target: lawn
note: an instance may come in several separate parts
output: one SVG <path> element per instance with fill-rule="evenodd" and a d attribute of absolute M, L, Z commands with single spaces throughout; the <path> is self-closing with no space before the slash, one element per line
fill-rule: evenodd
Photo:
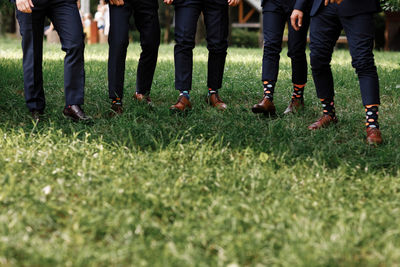
<path fill-rule="evenodd" d="M 108 119 L 110 104 L 107 91 L 107 45 L 95 45 L 86 47 L 86 96 L 85 111 L 96 120 L 92 126 L 73 123 L 63 118 L 63 53 L 57 45 L 46 45 L 44 57 L 44 84 L 47 100 L 46 116 L 39 125 L 34 125 L 26 108 L 23 97 L 22 55 L 19 41 L 0 39 L 0 266 L 126 266 L 294 266 L 383 266 L 400 265 L 400 53 L 375 52 L 381 86 L 382 104 L 380 111 L 380 122 L 385 143 L 375 148 L 365 144 L 364 114 L 357 80 L 348 51 L 337 50 L 332 63 L 336 86 L 337 126 L 311 133 L 306 127 L 319 116 L 321 111 L 310 74 L 305 94 L 306 108 L 304 113 L 270 119 L 252 114 L 249 108 L 262 97 L 261 72 L 261 49 L 229 49 L 221 97 L 230 105 L 227 111 L 219 112 L 205 104 L 206 85 L 207 51 L 204 47 L 196 48 L 192 97 L 194 109 L 186 115 L 170 114 L 168 107 L 176 101 L 178 93 L 174 90 L 173 45 L 161 45 L 152 94 L 155 107 L 151 109 L 132 100 L 136 77 L 135 73 L 140 47 L 134 43 L 129 46 L 126 75 L 125 114 Z M 282 113 L 288 103 L 291 91 L 290 63 L 283 50 L 280 75 L 275 96 L 278 113 Z"/>

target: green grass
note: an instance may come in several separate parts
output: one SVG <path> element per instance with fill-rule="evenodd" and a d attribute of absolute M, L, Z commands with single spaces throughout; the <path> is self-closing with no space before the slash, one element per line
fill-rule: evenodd
<path fill-rule="evenodd" d="M 21 49 L 17 41 L 0 39 L 0 266 L 65 266 L 261 266 L 266 265 L 295 266 L 392 266 L 400 265 L 400 123 L 399 90 L 400 54 L 375 52 L 380 77 L 382 101 L 380 122 L 385 143 L 375 149 L 364 144 L 364 114 L 357 80 L 348 51 L 336 51 L 332 65 L 335 77 L 339 123 L 333 127 L 315 132 L 308 131 L 306 126 L 317 118 L 321 111 L 311 78 L 305 94 L 307 109 L 301 114 L 271 119 L 253 115 L 249 109 L 262 95 L 260 80 L 262 50 L 256 49 L 229 49 L 221 97 L 229 104 L 229 109 L 222 113 L 207 106 L 203 99 L 206 92 L 207 49 L 196 47 L 192 99 L 194 110 L 185 116 L 171 115 L 167 108 L 176 101 L 177 93 L 174 89 L 173 46 L 162 46 L 152 92 L 155 109 L 132 102 L 139 45 L 129 46 L 126 75 L 125 114 L 108 120 L 109 104 L 107 89 L 107 46 L 86 46 L 86 112 L 96 119 L 92 127 L 66 121 L 62 116 L 63 101 L 63 54 L 58 46 L 45 45 L 44 64 L 44 83 L 47 99 L 46 118 L 38 125 L 33 125 L 25 106 L 23 93 Z M 275 98 L 278 111 L 282 113 L 290 97 L 290 63 L 283 51 L 280 75 Z"/>

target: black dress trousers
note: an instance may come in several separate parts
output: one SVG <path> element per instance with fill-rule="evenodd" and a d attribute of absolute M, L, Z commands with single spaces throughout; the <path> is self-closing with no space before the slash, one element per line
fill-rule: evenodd
<path fill-rule="evenodd" d="M 108 41 L 109 45 L 108 77 L 109 83 L 109 98 L 123 97 L 125 70 L 125 65 L 127 50 L 129 43 L 129 18 L 133 15 L 135 20 L 135 24 L 140 34 L 140 42 L 142 50 L 139 61 L 137 70 L 136 91 L 141 94 L 149 94 L 150 92 L 158 57 L 158 50 L 160 43 L 160 27 L 158 15 L 158 0 L 126 0 L 124 6 L 109 5 L 110 15 L 110 29 Z"/>
<path fill-rule="evenodd" d="M 176 89 L 181 91 L 186 90 L 191 90 L 192 84 L 193 54 L 193 50 L 195 46 L 195 39 L 197 23 L 200 14 L 203 13 L 206 30 L 207 47 L 209 52 L 208 63 L 208 77 L 207 86 L 212 89 L 216 90 L 221 88 L 228 45 L 228 33 L 229 25 L 228 4 L 226 0 L 174 0 L 175 10 L 175 39 L 176 43 L 174 51 L 175 67 L 175 85 Z"/>
<path fill-rule="evenodd" d="M 311 54 L 310 54 L 313 77 L 317 92 L 318 98 L 328 98 L 334 96 L 334 86 L 331 68 L 330 64 L 334 47 L 343 28 L 346 34 L 350 51 L 352 58 L 352 65 L 355 69 L 358 75 L 363 105 L 380 104 L 379 91 L 379 81 L 373 53 L 374 41 L 374 30 L 373 13 L 363 13 L 350 16 L 339 16 L 339 6 L 335 4 L 330 5 L 321 7 L 312 19 L 310 30 L 310 37 L 311 41 L 310 46 Z"/>
<path fill-rule="evenodd" d="M 264 1 L 263 10 L 263 22 L 264 48 L 262 70 L 262 80 L 278 81 L 280 53 L 282 49 L 282 40 L 286 22 L 288 25 L 288 55 L 291 59 L 292 71 L 292 82 L 295 84 L 305 84 L 307 81 L 307 71 L 308 67 L 306 53 L 307 37 L 310 21 L 309 11 L 304 12 L 303 25 L 299 31 L 295 31 L 291 25 L 290 18 L 294 3 L 287 3 L 287 1 L 273 0 Z"/>
<path fill-rule="evenodd" d="M 85 82 L 84 63 L 84 38 L 81 19 L 75 0 L 36 0 L 32 9 L 32 13 L 24 13 L 17 10 L 17 18 L 20 25 L 20 31 L 22 38 L 24 82 L 25 98 L 29 110 L 43 110 L 45 107 L 45 98 L 43 86 L 42 64 L 44 24 L 46 15 L 51 20 L 60 37 L 62 48 L 66 53 L 64 61 L 64 81 L 65 99 L 66 105 L 80 105 L 84 103 L 84 86 Z"/>

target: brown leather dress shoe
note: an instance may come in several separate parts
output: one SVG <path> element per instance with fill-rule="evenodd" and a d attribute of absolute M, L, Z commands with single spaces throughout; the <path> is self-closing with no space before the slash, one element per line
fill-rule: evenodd
<path fill-rule="evenodd" d="M 139 102 L 145 102 L 149 105 L 152 105 L 152 102 L 149 96 L 149 95 L 142 94 L 135 92 L 134 96 L 132 97 Z"/>
<path fill-rule="evenodd" d="M 252 107 L 252 112 L 255 113 L 263 113 L 266 115 L 276 116 L 276 109 L 274 103 L 269 99 L 265 97 L 260 101 L 260 102 Z"/>
<path fill-rule="evenodd" d="M 113 100 L 113 103 L 111 105 L 111 111 L 109 115 L 111 116 L 109 117 L 115 117 L 113 116 L 119 115 L 123 113 L 123 109 L 122 102 L 115 102 L 115 104 Z"/>
<path fill-rule="evenodd" d="M 289 105 L 284 112 L 284 116 L 285 115 L 292 113 L 295 113 L 301 110 L 302 109 L 304 109 L 304 100 L 302 99 L 292 99 Z"/>
<path fill-rule="evenodd" d="M 214 93 L 209 96 L 207 94 L 206 101 L 207 103 L 213 107 L 215 107 L 219 110 L 224 111 L 227 107 L 227 105 L 222 101 L 217 93 Z"/>
<path fill-rule="evenodd" d="M 317 121 L 310 125 L 308 127 L 309 130 L 315 130 L 327 127 L 328 126 L 333 123 L 337 123 L 338 121 L 336 116 L 334 117 L 333 117 L 329 115 L 324 114 L 324 115 L 317 120 Z"/>
<path fill-rule="evenodd" d="M 171 106 L 170 109 L 172 111 L 177 111 L 181 112 L 189 110 L 192 108 L 190 100 L 186 97 L 184 96 L 180 96 L 178 99 L 177 103 Z"/>
<path fill-rule="evenodd" d="M 31 110 L 30 113 L 31 111 L 31 116 L 34 122 L 38 123 L 39 122 L 40 122 L 42 115 L 43 117 L 44 111 L 42 110 Z"/>
<path fill-rule="evenodd" d="M 376 128 L 369 127 L 366 129 L 367 135 L 366 140 L 368 144 L 373 145 L 378 145 L 382 143 L 382 139 L 380 130 Z"/>
<path fill-rule="evenodd" d="M 86 115 L 79 105 L 71 105 L 67 107 L 63 110 L 63 112 L 64 116 L 68 118 L 74 120 L 72 121 L 79 122 L 90 123 L 92 122 L 92 118 Z"/>

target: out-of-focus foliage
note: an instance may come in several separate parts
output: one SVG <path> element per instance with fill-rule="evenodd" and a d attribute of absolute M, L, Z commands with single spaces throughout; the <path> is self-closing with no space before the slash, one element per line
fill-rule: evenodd
<path fill-rule="evenodd" d="M 400 11 L 400 0 L 381 0 L 381 5 L 384 11 L 389 11 L 393 12 L 396 11 Z"/>
<path fill-rule="evenodd" d="M 15 31 L 15 24 L 13 23 L 14 19 L 14 15 L 15 9 L 13 4 L 12 4 L 7 0 L 1 0 L 0 3 L 0 34 L 4 33 L 5 32 L 10 32 Z"/>
<path fill-rule="evenodd" d="M 254 48 L 259 46 L 259 32 L 257 31 L 252 31 L 245 29 L 233 28 L 232 30 L 230 42 L 231 46 L 240 47 L 252 47 Z"/>

